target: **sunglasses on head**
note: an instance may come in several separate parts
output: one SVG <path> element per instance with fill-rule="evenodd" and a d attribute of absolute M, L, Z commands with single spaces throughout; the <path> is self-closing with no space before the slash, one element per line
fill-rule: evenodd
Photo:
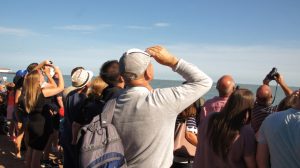
<path fill-rule="evenodd" d="M 139 49 L 131 49 L 124 53 L 124 55 L 126 55 L 136 53 L 140 53 L 150 57 L 152 56 L 146 52 Z"/>

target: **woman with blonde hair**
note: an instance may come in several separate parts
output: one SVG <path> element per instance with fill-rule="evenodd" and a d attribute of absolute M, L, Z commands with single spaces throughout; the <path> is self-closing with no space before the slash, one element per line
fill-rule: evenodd
<path fill-rule="evenodd" d="M 252 168 L 256 168 L 256 162 L 255 158 L 256 150 L 256 143 L 254 131 L 249 124 L 251 111 L 254 104 L 254 97 L 252 92 L 247 89 L 238 89 L 232 93 L 223 109 L 218 113 L 213 113 L 206 118 L 199 128 L 199 132 L 204 133 L 198 135 L 198 142 L 196 154 L 194 161 L 194 167 L 208 168 L 213 167 L 220 167 L 241 168 L 245 167 Z"/>
<path fill-rule="evenodd" d="M 51 122 L 51 118 L 52 112 L 50 107 L 48 104 L 52 101 L 48 98 L 59 93 L 64 90 L 64 82 L 62 74 L 59 68 L 53 66 L 50 61 L 45 61 L 40 64 L 31 72 L 26 76 L 24 82 L 23 86 L 24 90 L 24 99 L 25 109 L 28 114 L 28 119 L 26 131 L 25 136 L 26 142 L 28 146 L 26 157 L 26 168 L 36 168 L 40 167 L 40 161 L 42 153 L 53 130 Z M 56 85 L 49 72 L 50 67 L 53 67 L 56 73 L 58 73 L 59 79 L 58 85 Z M 49 84 L 46 88 L 43 73 L 47 76 Z M 39 69 L 43 66 L 43 70 Z"/>
<path fill-rule="evenodd" d="M 105 83 L 101 77 L 97 76 L 98 77 L 95 77 L 92 81 L 90 88 L 89 87 L 88 97 L 93 96 L 100 96 L 102 95 L 102 91 L 108 86 L 107 83 Z"/>

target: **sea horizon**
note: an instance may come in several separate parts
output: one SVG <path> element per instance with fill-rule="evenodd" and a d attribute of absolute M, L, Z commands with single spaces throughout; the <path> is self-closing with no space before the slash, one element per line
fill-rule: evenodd
<path fill-rule="evenodd" d="M 154 79 L 151 83 L 151 84 L 154 89 L 158 88 L 162 88 L 178 86 L 181 85 L 184 80 L 179 80 L 173 79 L 175 80 L 165 79 Z M 216 82 L 214 82 L 212 87 L 209 92 L 204 95 L 203 97 L 205 100 L 210 99 L 216 96 L 218 96 L 218 92 L 216 88 Z M 257 88 L 262 84 L 251 84 L 237 83 L 239 82 L 235 83 L 241 88 L 245 88 L 251 90 L 255 95 Z M 275 105 L 279 103 L 285 96 L 284 92 L 282 90 L 278 84 L 278 86 L 276 96 L 274 103 Z M 6 76 L 8 82 L 12 82 L 15 74 L 7 73 L 0 73 L 0 77 Z M 71 86 L 71 79 L 70 75 L 64 75 L 65 87 Z M 272 88 L 273 96 L 275 96 L 276 86 L 276 82 L 274 81 L 273 80 L 271 84 L 270 82 L 270 87 Z M 300 88 L 298 87 L 292 86 L 288 86 L 293 90 L 296 90 Z"/>

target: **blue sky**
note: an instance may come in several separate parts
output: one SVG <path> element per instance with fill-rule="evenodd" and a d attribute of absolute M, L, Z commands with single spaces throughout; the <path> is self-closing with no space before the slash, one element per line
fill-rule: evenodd
<path fill-rule="evenodd" d="M 215 81 L 224 74 L 231 74 L 238 83 L 244 83 L 259 84 L 272 67 L 276 66 L 283 75 L 289 85 L 300 86 L 299 72 L 300 50 L 300 1 L 296 0 L 279 1 L 275 0 L 258 0 L 244 1 L 238 0 L 200 1 L 192 0 L 188 1 L 154 0 L 149 1 L 133 0 L 123 1 L 77 0 L 61 1 L 63 0 L 41 1 L 25 0 L 27 1 L 0 0 L 0 67 L 6 67 L 14 70 L 23 69 L 31 62 L 39 62 L 45 59 L 50 59 L 61 68 L 64 74 L 69 74 L 72 68 L 76 66 L 83 66 L 97 74 L 102 63 L 108 60 L 119 58 L 123 52 L 130 48 L 139 48 L 144 49 L 153 45 L 159 44 L 164 46 L 177 56 L 193 63 L 212 77 Z M 180 77 L 168 68 L 155 64 L 156 79 L 180 79 Z"/>

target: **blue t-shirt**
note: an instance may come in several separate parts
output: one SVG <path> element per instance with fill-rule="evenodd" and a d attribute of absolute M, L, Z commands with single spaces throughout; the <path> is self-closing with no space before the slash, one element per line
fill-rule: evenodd
<path fill-rule="evenodd" d="M 274 113 L 268 116 L 263 122 L 259 130 L 258 139 L 258 144 L 267 144 L 269 149 L 272 168 L 282 168 L 280 167 L 299 168 L 300 166 L 300 111 L 292 108 L 281 112 Z"/>

